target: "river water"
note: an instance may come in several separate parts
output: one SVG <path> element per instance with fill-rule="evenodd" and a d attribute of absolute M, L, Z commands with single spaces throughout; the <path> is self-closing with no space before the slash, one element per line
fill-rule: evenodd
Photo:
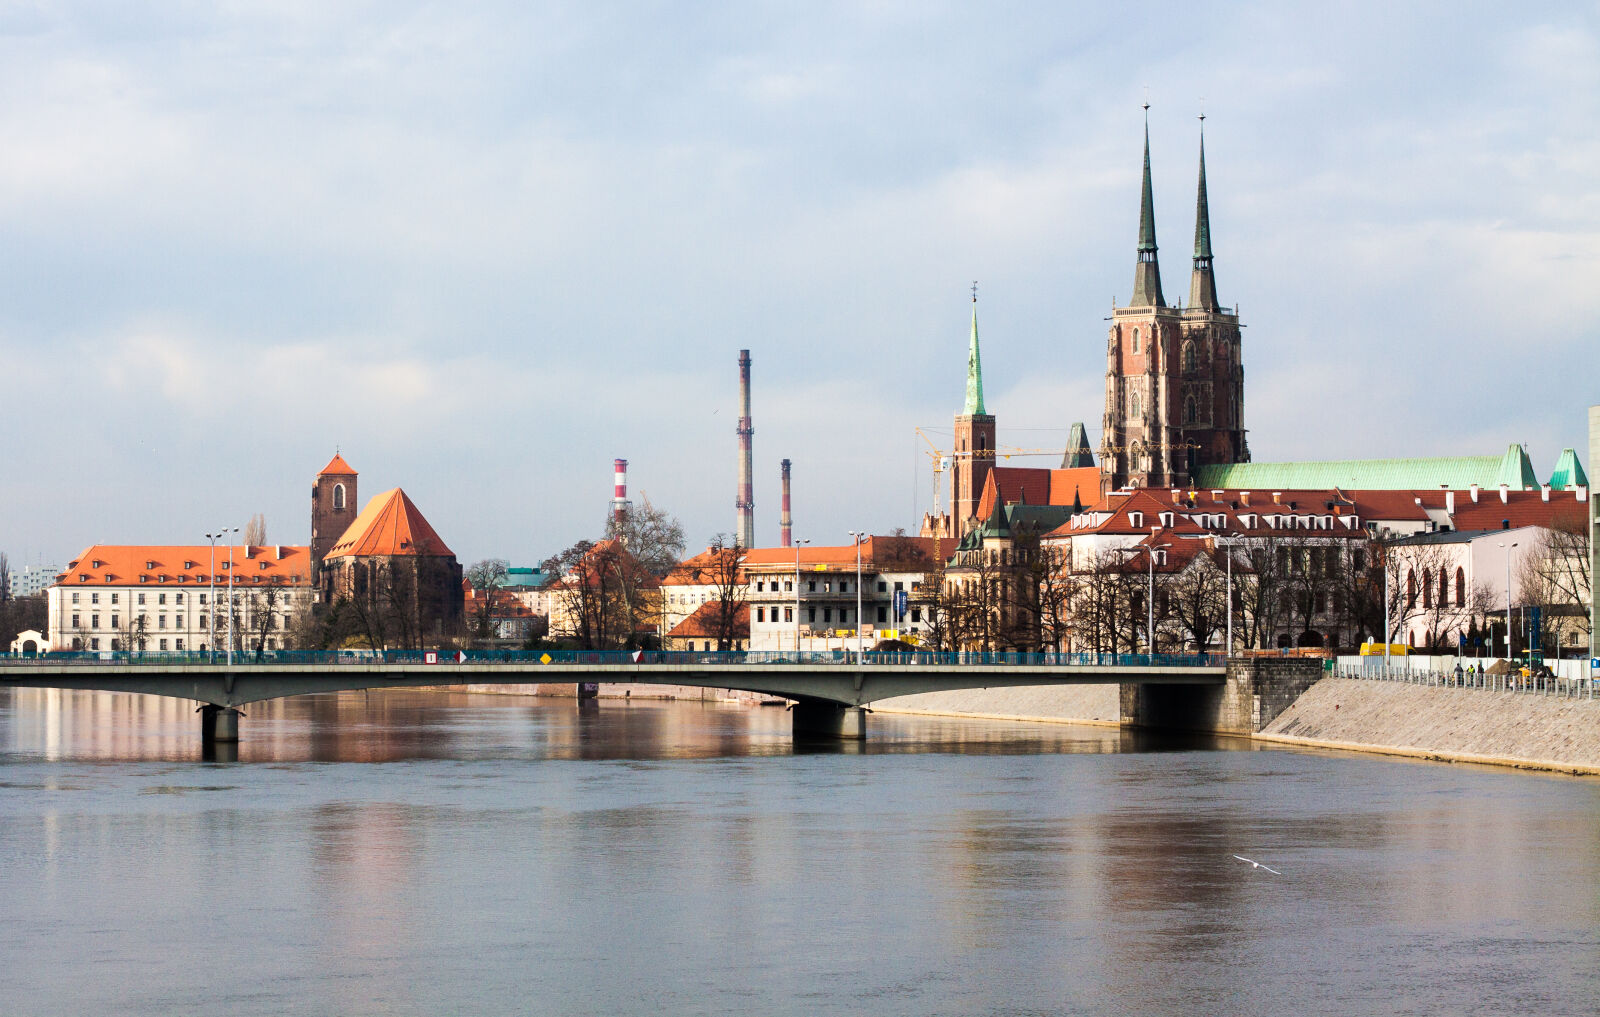
<path fill-rule="evenodd" d="M 1113 729 L 872 715 L 865 745 L 796 753 L 782 709 L 671 703 L 560 700 L 400 691 L 305 697 L 250 708 L 237 763 L 202 763 L 193 704 L 129 695 L 0 690 L 0 1014 L 374 1014 L 1593 1014 L 1600 1010 L 1600 781 L 1377 758 L 1249 749 L 1248 744 L 1134 740 Z M 1233 854 L 1265 861 L 1283 875 L 1250 868 Z"/>

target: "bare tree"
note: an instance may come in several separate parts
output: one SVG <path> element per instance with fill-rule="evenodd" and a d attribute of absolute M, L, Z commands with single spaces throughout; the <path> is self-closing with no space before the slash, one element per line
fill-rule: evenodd
<path fill-rule="evenodd" d="M 481 600 L 476 603 L 473 618 L 469 619 L 474 636 L 481 641 L 487 641 L 494 635 L 493 614 L 496 607 L 502 604 L 500 591 L 507 579 L 509 563 L 503 559 L 484 559 L 475 563 L 467 570 L 466 577 L 473 590 L 481 594 Z"/>
<path fill-rule="evenodd" d="M 266 528 L 263 514 L 257 513 L 251 517 L 244 530 L 243 540 L 246 546 L 264 546 L 267 542 Z"/>
<path fill-rule="evenodd" d="M 1214 635 L 1224 628 L 1227 605 L 1226 577 L 1209 552 L 1198 553 L 1182 571 L 1166 580 L 1170 610 L 1182 627 L 1187 640 L 1197 652 L 1205 653 Z"/>
<path fill-rule="evenodd" d="M 279 604 L 287 594 L 284 577 L 274 575 L 263 588 L 246 593 L 250 603 L 250 618 L 255 642 L 254 653 L 257 662 L 262 659 L 269 634 L 277 629 Z"/>
<path fill-rule="evenodd" d="M 1588 645 L 1590 620 L 1585 607 L 1590 601 L 1592 586 L 1590 543 L 1587 521 L 1579 510 L 1554 519 L 1552 527 L 1540 530 L 1519 571 L 1519 583 L 1524 603 L 1541 607 L 1539 645 L 1558 651 L 1561 628 L 1578 635 L 1584 647 Z"/>
<path fill-rule="evenodd" d="M 735 641 L 741 609 L 746 609 L 748 588 L 743 575 L 743 564 L 748 552 L 727 534 L 717 534 L 706 554 L 696 558 L 705 562 L 695 567 L 691 574 L 696 584 L 712 586 L 712 594 L 710 620 L 719 651 L 729 651 Z"/>
<path fill-rule="evenodd" d="M 640 504 L 628 510 L 619 522 L 615 516 L 608 514 L 605 532 L 606 539 L 616 539 L 646 574 L 658 577 L 664 576 L 682 559 L 685 548 L 684 530 L 680 520 L 652 504 L 647 493 L 641 495 Z"/>

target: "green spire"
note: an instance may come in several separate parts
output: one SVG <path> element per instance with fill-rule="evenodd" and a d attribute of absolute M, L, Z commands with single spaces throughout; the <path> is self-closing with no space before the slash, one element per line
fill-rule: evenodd
<path fill-rule="evenodd" d="M 1588 487 L 1588 479 L 1573 448 L 1564 448 L 1549 482 L 1553 490 L 1569 490 L 1577 486 Z"/>
<path fill-rule="evenodd" d="M 1130 306 L 1166 306 L 1161 291 L 1154 221 L 1148 122 L 1148 104 L 1145 105 L 1146 117 L 1140 224 L 1135 284 Z"/>
<path fill-rule="evenodd" d="M 1216 291 L 1213 269 L 1213 258 L 1211 245 L 1204 150 L 1203 129 L 1204 114 L 1200 118 L 1202 126 L 1201 130 L 1199 176 L 1196 209 L 1194 258 L 1188 307 L 1215 310 L 1219 307 Z"/>
<path fill-rule="evenodd" d="M 967 375 L 966 394 L 963 414 L 968 416 L 977 415 L 986 415 L 986 410 L 984 405 L 979 337 L 976 309 L 976 283 L 973 283 L 972 314 Z"/>

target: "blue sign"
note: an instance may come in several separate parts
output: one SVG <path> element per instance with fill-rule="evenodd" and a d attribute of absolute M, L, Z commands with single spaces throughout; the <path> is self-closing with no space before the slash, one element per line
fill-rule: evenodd
<path fill-rule="evenodd" d="M 1590 659 L 1590 666 L 1591 670 L 1600 670 L 1600 657 L 1595 657 Z"/>
<path fill-rule="evenodd" d="M 893 596 L 893 605 L 895 617 L 897 622 L 903 620 L 906 615 L 908 604 L 908 593 L 904 590 L 896 590 Z"/>

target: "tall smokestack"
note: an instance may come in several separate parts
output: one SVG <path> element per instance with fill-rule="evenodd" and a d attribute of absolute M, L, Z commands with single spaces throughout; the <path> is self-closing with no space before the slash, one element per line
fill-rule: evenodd
<path fill-rule="evenodd" d="M 614 526 L 620 528 L 625 521 L 627 513 L 631 508 L 631 504 L 627 498 L 627 472 L 628 460 L 619 458 L 614 460 L 614 495 L 612 503 L 612 518 Z"/>
<path fill-rule="evenodd" d="M 754 545 L 752 424 L 751 416 L 750 373 L 751 359 L 748 350 L 740 350 L 739 360 L 740 374 L 740 415 L 737 427 L 740 448 L 738 494 L 736 502 L 737 520 L 736 543 L 747 550 Z"/>
<path fill-rule="evenodd" d="M 792 546 L 791 487 L 791 461 L 786 458 L 781 461 L 781 504 L 780 527 L 780 545 L 786 548 Z"/>

